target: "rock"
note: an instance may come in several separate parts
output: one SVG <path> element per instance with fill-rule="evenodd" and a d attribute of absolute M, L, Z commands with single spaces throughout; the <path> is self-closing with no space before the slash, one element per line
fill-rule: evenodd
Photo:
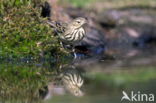
<path fill-rule="evenodd" d="M 120 18 L 120 13 L 119 15 L 118 11 L 114 10 L 109 10 L 102 13 L 99 13 L 97 16 L 97 20 L 100 25 L 105 28 L 113 28 L 118 25 Z"/>

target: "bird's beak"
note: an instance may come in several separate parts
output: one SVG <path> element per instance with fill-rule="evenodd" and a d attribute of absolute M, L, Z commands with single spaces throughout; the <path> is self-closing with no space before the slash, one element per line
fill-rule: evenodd
<path fill-rule="evenodd" d="M 88 22 L 85 18 L 84 23 L 85 24 Z"/>
<path fill-rule="evenodd" d="M 87 24 L 88 23 L 87 20 L 84 20 L 83 25 L 82 23 L 83 26 Z"/>

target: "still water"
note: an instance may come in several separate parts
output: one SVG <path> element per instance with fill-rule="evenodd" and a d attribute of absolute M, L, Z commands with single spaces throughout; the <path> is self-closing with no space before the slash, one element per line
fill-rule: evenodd
<path fill-rule="evenodd" d="M 71 62 L 63 62 L 55 61 L 52 59 L 36 61 L 28 59 L 20 60 L 1 60 L 0 67 L 0 103 L 81 103 L 120 103 L 123 96 L 123 91 L 128 95 L 131 100 L 131 94 L 132 92 L 136 94 L 137 103 L 144 103 L 146 99 L 150 97 L 150 94 L 156 95 L 156 55 L 154 55 L 155 51 L 144 51 L 144 52 L 136 50 L 131 50 L 124 53 L 119 53 L 114 56 L 110 58 L 99 56 L 90 58 L 86 58 L 75 60 Z M 140 102 L 138 98 L 143 94 L 146 94 L 146 97 L 142 98 L 144 100 Z M 125 99 L 122 102 L 129 103 L 129 101 Z"/>

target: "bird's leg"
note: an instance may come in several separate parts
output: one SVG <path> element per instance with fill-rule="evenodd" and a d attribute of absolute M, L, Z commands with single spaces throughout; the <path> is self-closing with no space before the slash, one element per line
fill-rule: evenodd
<path fill-rule="evenodd" d="M 65 48 L 62 42 L 60 42 L 61 47 L 64 48 Z"/>
<path fill-rule="evenodd" d="M 70 49 L 69 48 L 71 49 L 74 56 L 74 59 L 78 58 L 77 57 L 75 50 L 75 46 L 74 45 L 70 45 L 70 48 L 69 46 L 68 48 L 69 45 L 64 45 L 63 42 L 60 42 L 61 47 L 65 49 L 66 48 Z"/>
<path fill-rule="evenodd" d="M 74 57 L 74 61 L 77 57 L 75 50 L 75 46 L 72 46 L 72 50 Z"/>

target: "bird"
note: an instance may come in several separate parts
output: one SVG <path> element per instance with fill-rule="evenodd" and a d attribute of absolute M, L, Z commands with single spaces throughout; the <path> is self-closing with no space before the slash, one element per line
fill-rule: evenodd
<path fill-rule="evenodd" d="M 82 17 L 79 17 L 75 19 L 68 23 L 57 21 L 47 21 L 48 24 L 53 28 L 54 28 L 54 30 L 58 36 L 60 41 L 61 41 L 61 45 L 65 48 L 67 47 L 71 47 L 73 51 L 74 52 L 74 48 L 76 44 L 80 42 L 85 37 L 86 33 L 84 27 L 84 26 L 87 22 L 87 20 L 86 19 Z M 74 54 L 74 58 L 76 55 Z"/>
<path fill-rule="evenodd" d="M 83 92 L 82 88 L 84 84 L 84 79 L 82 75 L 82 72 L 78 70 L 80 69 L 73 65 L 60 65 L 60 67 L 56 69 L 56 74 L 54 74 L 52 79 L 51 80 L 48 84 L 48 85 L 45 86 L 40 89 L 39 92 L 40 97 L 44 99 L 44 100 L 48 100 L 52 98 L 53 96 L 58 95 L 63 95 L 67 93 L 71 94 L 72 95 L 77 97 L 81 97 L 85 95 L 84 90 Z"/>

